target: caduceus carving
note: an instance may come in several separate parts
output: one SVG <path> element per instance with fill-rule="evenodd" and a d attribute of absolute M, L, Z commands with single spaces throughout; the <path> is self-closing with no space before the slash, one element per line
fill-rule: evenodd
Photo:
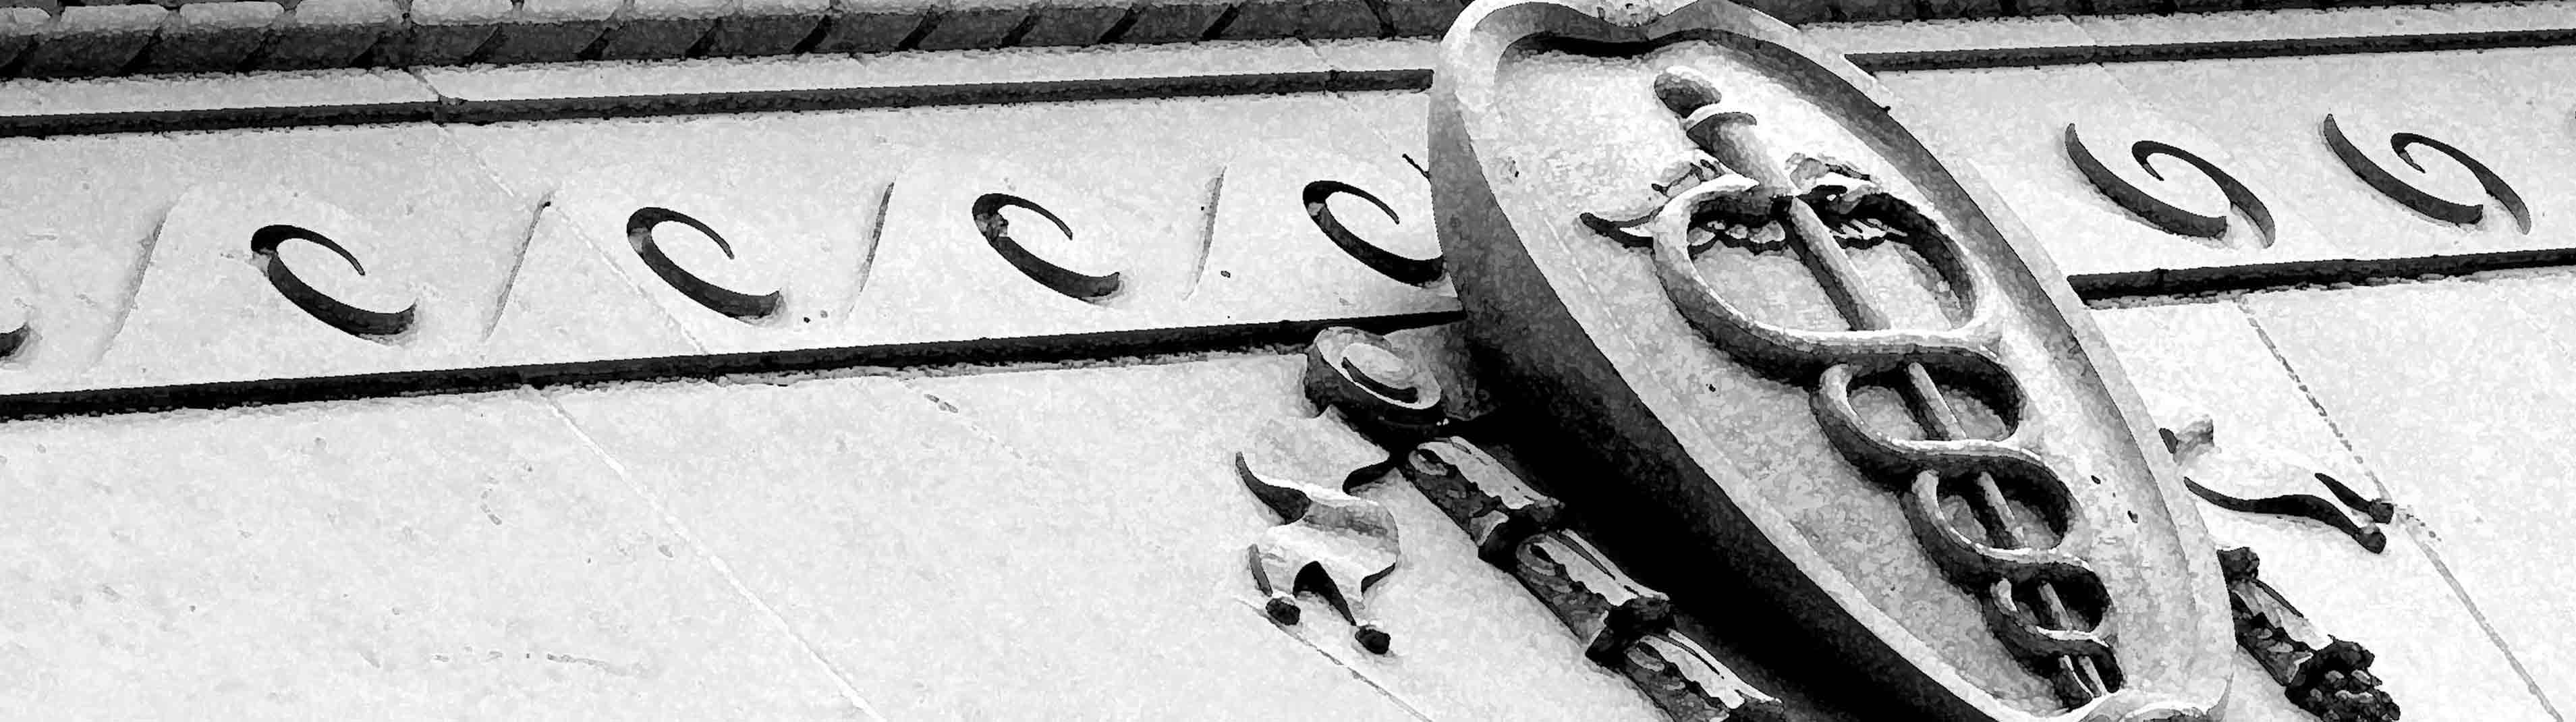
<path fill-rule="evenodd" d="M 1660 283 L 1681 314 L 1720 350 L 1768 374 L 1811 386 L 1815 415 L 1827 437 L 1855 466 L 1899 491 L 1912 531 L 1947 576 L 1980 597 L 1988 626 L 2013 651 L 2052 682 L 2070 705 L 2079 705 L 2121 688 L 2119 666 L 2099 623 L 2110 607 L 2104 585 L 2082 558 L 2059 546 L 2087 524 L 2063 477 L 2031 450 L 2032 440 L 2020 423 L 2026 399 L 1995 351 L 2001 342 L 1985 269 L 1913 206 L 1879 191 L 1867 174 L 1849 165 L 1804 155 L 1777 161 L 1762 141 L 1753 115 L 1719 108 L 1720 92 L 1704 74 L 1677 66 L 1656 76 L 1654 92 L 1698 149 L 1690 159 L 1674 163 L 1653 207 L 1609 217 L 1585 213 L 1585 224 L 1624 243 L 1650 246 Z M 1713 290 L 1691 261 L 1711 241 L 1727 236 L 1761 251 L 1776 246 L 1797 252 L 1850 327 L 1848 331 L 1792 329 L 1757 321 Z M 1951 329 L 1894 329 L 1887 313 L 1866 291 L 1845 246 L 1904 239 L 1937 269 L 1968 310 L 1968 320 Z M 1897 438 L 1865 425 L 1851 400 L 1854 386 L 1879 383 L 1901 392 L 1925 438 Z M 2009 430 L 1998 439 L 1975 438 L 1938 378 L 1991 403 Z M 1943 508 L 1944 497 L 1960 497 L 1974 513 L 1956 521 Z"/>

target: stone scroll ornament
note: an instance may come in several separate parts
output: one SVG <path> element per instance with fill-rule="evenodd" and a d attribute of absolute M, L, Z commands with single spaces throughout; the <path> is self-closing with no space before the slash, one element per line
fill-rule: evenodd
<path fill-rule="evenodd" d="M 2455 201 L 2430 192 L 2399 176 L 2368 155 L 2351 138 L 2332 114 L 2325 116 L 2320 129 L 2326 143 L 2340 161 L 2367 185 L 2412 210 L 2435 220 L 2474 226 L 2486 217 L 2487 204 Z M 2418 174 L 2425 170 L 2414 151 L 2424 148 L 2440 154 L 2468 170 L 2495 205 L 2509 216 L 2519 233 L 2528 234 L 2532 230 L 2533 216 L 2526 202 L 2512 185 L 2479 160 L 2445 142 L 2416 133 L 2402 132 L 2389 135 L 2388 148 Z"/>
<path fill-rule="evenodd" d="M 1432 161 L 1438 226 L 1474 341 L 1498 361 L 1505 385 L 1532 390 L 1552 423 L 1619 475 L 1578 488 L 1568 504 L 1675 526 L 1667 535 L 1699 545 L 1648 558 L 1656 575 L 1765 598 L 1805 628 L 1781 636 L 1831 639 L 1839 664 L 1888 691 L 1888 710 L 1936 719 L 2096 721 L 2204 720 L 2227 696 L 2228 627 L 2223 586 L 2191 498 L 2154 442 L 2140 401 L 2105 353 L 2080 302 L 1999 200 L 1915 140 L 1867 75 L 1767 17 L 1715 0 L 1614 7 L 1561 0 L 1521 0 L 1472 6 L 1446 40 L 1433 94 Z M 1900 246 L 1938 277 L 1931 290 L 1953 302 L 1927 316 L 1883 302 L 1885 284 L 1856 255 Z M 1817 312 L 1840 317 L 1825 329 L 1786 325 L 1751 312 L 1795 302 L 1793 294 L 1821 295 Z M 1703 264 L 1761 254 L 1794 254 L 1799 264 L 1762 264 L 1712 285 Z M 1890 525 L 1915 538 L 1909 550 L 1884 543 Z M 1777 153 L 1768 140 L 1794 135 L 1801 153 Z M 1636 188 L 1623 207 L 1602 183 Z M 1543 93 L 1575 93 L 1577 101 L 1533 101 Z M 1961 627 L 1984 629 L 1984 641 L 1962 641 Z"/>
<path fill-rule="evenodd" d="M 2198 404 L 2169 395 L 2151 398 L 2164 444 L 2181 468 L 2187 488 L 2211 505 L 2234 512 L 2296 517 L 2313 520 L 2341 531 L 2371 553 L 2384 552 L 2388 535 L 2379 527 L 2395 520 L 2396 507 L 2390 500 L 2369 498 L 2310 460 L 2283 450 L 2233 444 L 2219 445 L 2214 417 Z"/>
<path fill-rule="evenodd" d="M 1375 334 L 1342 326 L 1321 331 L 1307 353 L 1305 393 L 1316 406 L 1340 411 L 1358 428 L 1391 448 L 1412 447 L 1387 461 L 1469 535 L 1481 558 L 1515 577 L 1583 642 L 1586 657 L 1630 678 L 1647 697 L 1678 722 L 1785 719 L 1780 701 L 1746 682 L 1677 628 L 1670 598 L 1634 581 L 1581 533 L 1567 527 L 1563 504 L 1536 489 L 1466 435 L 1474 424 L 1445 417 L 1443 390 L 1422 361 Z M 1338 559 L 1392 560 L 1393 533 L 1374 534 L 1382 510 L 1354 514 L 1348 506 L 1335 513 L 1350 520 L 1322 563 L 1328 568 Z M 1287 597 L 1274 594 L 1270 602 L 1274 617 L 1295 607 Z M 1317 504 L 1348 503 L 1323 491 L 1311 493 Z M 1361 470 L 1355 476 L 1380 477 L 1386 469 L 1382 465 Z"/>

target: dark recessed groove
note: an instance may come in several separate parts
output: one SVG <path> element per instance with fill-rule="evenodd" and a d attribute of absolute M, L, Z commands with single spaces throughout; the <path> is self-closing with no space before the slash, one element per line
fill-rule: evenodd
<path fill-rule="evenodd" d="M 859 347 L 621 359 L 552 364 L 454 369 L 0 395 L 0 420 L 250 406 L 385 397 L 471 393 L 517 388 L 591 383 L 707 379 L 746 374 L 812 372 L 865 367 L 923 367 L 967 364 L 1064 363 L 1251 350 L 1306 343 L 1323 327 L 1350 326 L 1381 333 L 1460 321 L 1461 312 L 1446 311 L 1352 319 L 1328 319 L 1213 327 L 1170 328 L 1073 335 L 951 341 Z"/>

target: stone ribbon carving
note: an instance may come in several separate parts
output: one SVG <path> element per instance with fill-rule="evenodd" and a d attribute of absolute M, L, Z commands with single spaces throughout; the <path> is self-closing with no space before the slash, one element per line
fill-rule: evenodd
<path fill-rule="evenodd" d="M 2207 503 L 2235 512 L 2299 517 L 2314 520 L 2340 530 L 2364 548 L 2375 553 L 2384 551 L 2388 537 L 2379 525 L 2394 521 L 2396 505 L 2384 499 L 2369 499 L 2306 458 L 2279 449 L 2224 447 L 2217 443 L 2214 418 L 2200 406 L 2175 397 L 2153 396 L 2151 401 L 2165 445 L 2183 471 L 2186 486 Z M 2333 499 L 2315 493 L 2320 485 Z"/>
<path fill-rule="evenodd" d="M 2219 550 L 2221 566 L 2227 580 L 2239 644 L 2285 691 L 2285 695 L 2301 708 L 2328 722 L 2393 722 L 2400 718 L 2400 708 L 2387 693 L 2379 688 L 2380 680 L 2368 670 L 2376 656 L 2361 645 L 2327 635 L 2259 577 L 2259 558 L 2251 548 L 2231 547 Z"/>
<path fill-rule="evenodd" d="M 1319 333 L 1307 356 L 1306 393 L 1320 407 L 1339 409 L 1358 427 L 1393 448 L 1412 447 L 1388 462 L 1468 534 L 1484 560 L 1512 574 L 1584 642 L 1587 658 L 1629 676 L 1649 698 L 1676 720 L 1782 719 L 1779 701 L 1744 682 L 1676 628 L 1671 599 L 1634 581 L 1580 533 L 1565 527 L 1563 504 L 1535 489 L 1476 443 L 1456 434 L 1465 426 L 1444 417 L 1442 388 L 1423 365 L 1377 335 L 1348 328 L 1331 328 Z M 1334 518 L 1341 535 L 1320 558 L 1325 569 L 1348 560 L 1389 560 L 1395 535 L 1390 523 L 1381 534 L 1370 510 L 1346 506 L 1306 512 L 1305 518 Z M 1274 618 L 1294 604 L 1275 592 L 1270 603 Z M 1379 477 L 1385 467 L 1370 467 L 1355 473 L 1353 479 Z M 1341 501 L 1325 492 L 1312 495 L 1316 507 Z M 1256 551 L 1256 576 L 1278 574 L 1263 571 Z M 1353 600 L 1354 623 L 1365 616 Z"/>
<path fill-rule="evenodd" d="M 2051 678 L 2069 706 L 2079 706 L 2119 689 L 2120 671 L 2109 640 L 2096 626 L 2110 608 L 2106 586 L 2081 556 L 2052 540 L 2088 538 L 2064 477 L 2032 450 L 2029 429 L 2015 428 L 2001 440 L 1972 438 L 1932 372 L 1971 380 L 2014 427 L 2026 414 L 2019 385 L 1996 354 L 2000 336 L 1990 275 L 1977 261 L 1910 205 L 1883 194 L 1856 168 L 1795 157 L 1784 163 L 1765 146 L 1751 114 L 1719 108 L 1720 93 L 1706 75 L 1678 66 L 1658 74 L 1653 90 L 1695 146 L 1693 175 L 1657 185 L 1668 198 L 1648 214 L 1613 220 L 1585 217 L 1594 228 L 1647 228 L 1658 276 L 1671 303 L 1710 342 L 1739 361 L 1778 377 L 1812 380 L 1814 410 L 1824 434 L 1857 467 L 1896 486 L 1917 539 L 1950 579 L 1982 597 L 1988 627 L 2016 654 Z M 1786 328 L 1757 320 L 1715 291 L 1692 262 L 1693 232 L 1711 222 L 1781 227 L 1853 330 L 1824 332 Z M 1885 227 L 1914 240 L 1970 311 L 1969 320 L 1952 330 L 1894 329 L 1887 312 L 1866 293 L 1844 244 L 1879 238 L 1853 231 Z M 1881 378 L 1904 394 L 1926 439 L 1893 438 L 1865 423 L 1851 398 L 1855 385 Z M 2063 528 L 2031 529 L 2012 521 L 2013 498 L 2028 499 L 2043 519 L 2063 520 Z M 1954 526 L 1941 501 L 1955 492 L 1975 509 L 1975 529 Z"/>

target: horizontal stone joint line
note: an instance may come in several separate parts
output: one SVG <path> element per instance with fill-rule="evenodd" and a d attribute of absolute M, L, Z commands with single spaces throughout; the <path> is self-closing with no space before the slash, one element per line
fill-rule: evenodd
<path fill-rule="evenodd" d="M 660 496 L 631 474 L 619 460 L 584 429 L 553 396 L 531 390 L 527 392 L 537 397 L 547 408 L 592 453 L 676 535 L 701 554 L 727 585 L 791 640 L 815 663 L 831 676 L 843 697 L 867 719 L 876 722 L 886 721 L 862 696 L 847 674 L 831 662 L 772 605 L 752 591 L 716 551 L 702 542 Z"/>

